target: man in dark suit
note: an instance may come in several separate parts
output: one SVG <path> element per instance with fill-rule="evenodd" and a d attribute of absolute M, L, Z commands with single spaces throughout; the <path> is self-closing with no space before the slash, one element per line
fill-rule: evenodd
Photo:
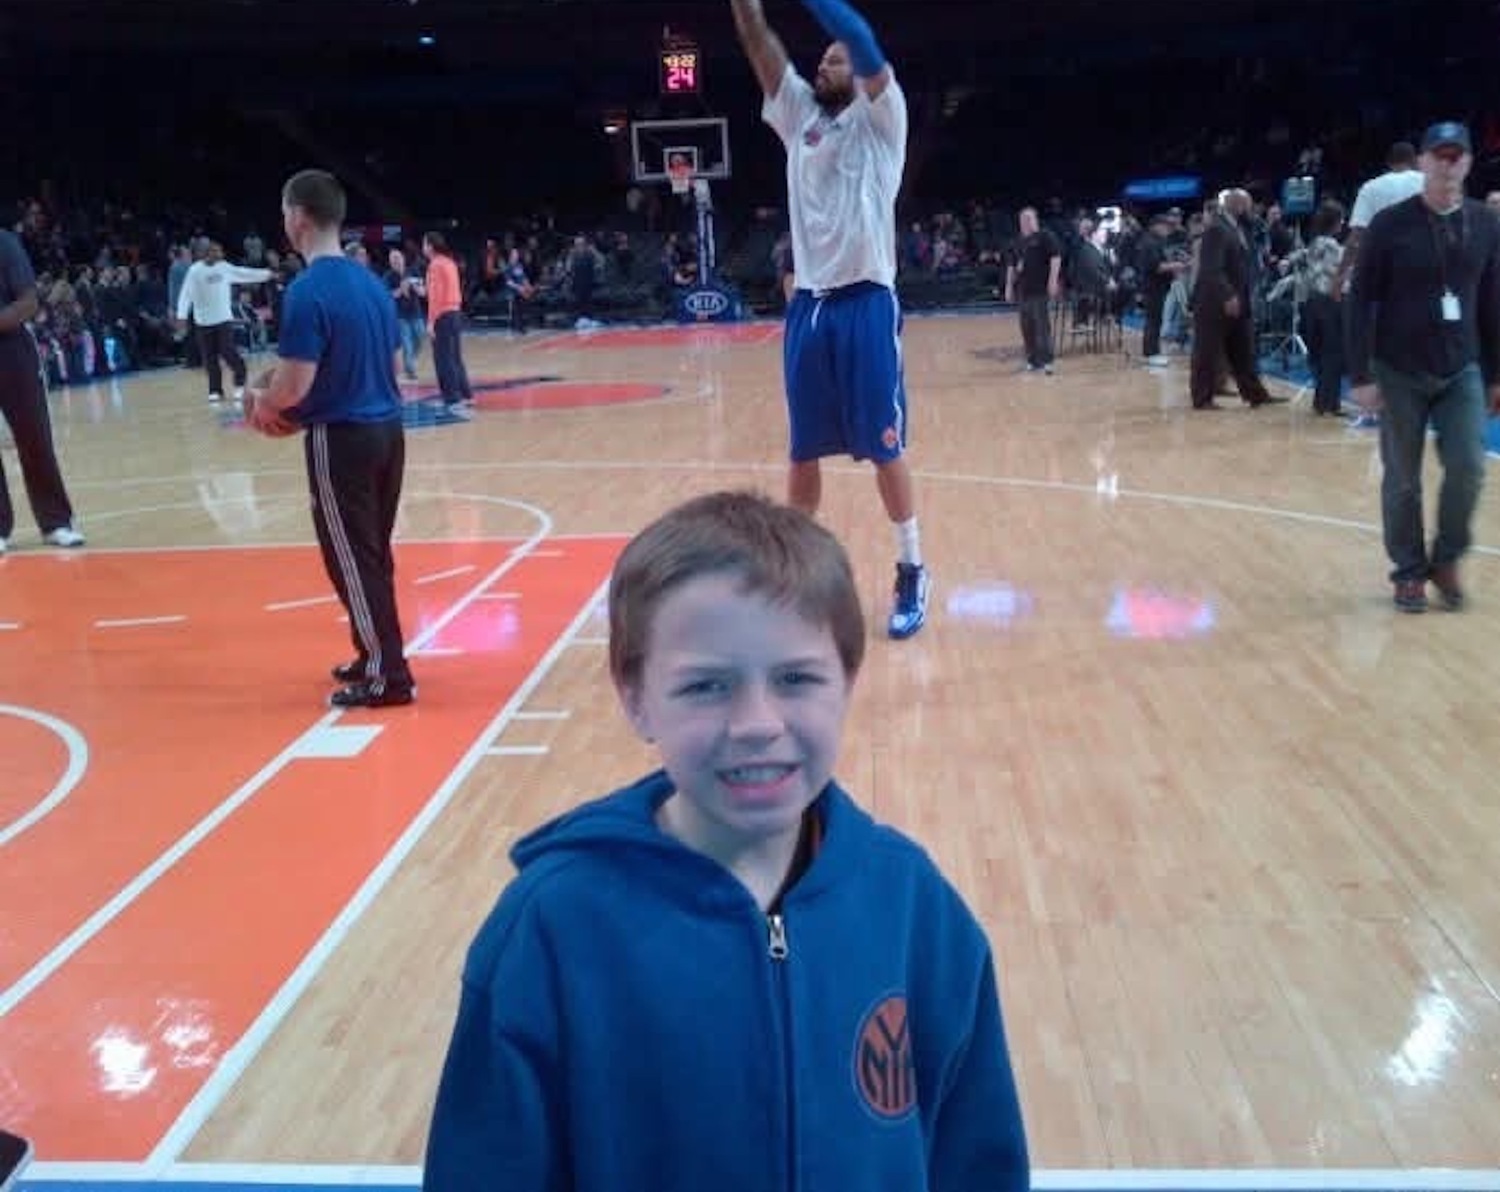
<path fill-rule="evenodd" d="M 1226 359 L 1241 396 L 1253 409 L 1273 400 L 1258 376 L 1254 351 L 1251 294 L 1252 274 L 1248 222 L 1253 202 L 1247 192 L 1235 188 L 1220 195 L 1220 212 L 1203 234 L 1196 280 L 1192 295 L 1194 326 L 1190 390 L 1194 409 L 1220 409 L 1213 400 L 1220 360 Z"/>

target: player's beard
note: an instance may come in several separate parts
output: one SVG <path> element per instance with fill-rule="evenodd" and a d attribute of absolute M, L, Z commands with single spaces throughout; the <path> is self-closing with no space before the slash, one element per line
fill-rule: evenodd
<path fill-rule="evenodd" d="M 842 87 L 819 79 L 815 86 L 815 97 L 820 106 L 831 115 L 835 115 L 853 103 L 854 93 L 852 82 Z"/>

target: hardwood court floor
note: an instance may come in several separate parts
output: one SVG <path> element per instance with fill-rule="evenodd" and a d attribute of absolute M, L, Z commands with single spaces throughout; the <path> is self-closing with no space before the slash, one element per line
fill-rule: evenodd
<path fill-rule="evenodd" d="M 1376 439 L 1285 406 L 1202 415 L 1186 410 L 1186 366 L 1152 375 L 1118 357 L 1064 358 L 1055 378 L 1018 376 L 1011 319 L 913 319 L 905 339 L 924 548 L 938 580 L 931 625 L 911 643 L 874 641 L 855 701 L 839 774 L 866 805 L 926 843 L 991 929 L 1035 1162 L 1039 1168 L 1500 1168 L 1500 733 L 1500 521 L 1491 498 L 1480 509 L 1466 614 L 1393 615 L 1379 534 Z M 0 579 L 0 1117 L 36 1135 L 41 1160 L 403 1165 L 419 1163 L 465 946 L 508 875 L 506 850 L 520 832 L 653 766 L 619 719 L 605 676 L 597 594 L 622 539 L 676 500 L 722 485 L 781 489 L 784 426 L 775 325 L 467 341 L 481 405 L 471 422 L 412 431 L 399 553 L 408 636 L 419 641 L 420 704 L 382 716 L 325 714 L 323 673 L 347 648 L 311 544 L 299 447 L 255 439 L 204 403 L 200 374 L 172 371 L 55 396 L 56 433 L 90 548 L 72 556 L 43 552 L 24 516 Z M 827 474 L 824 519 L 849 543 L 876 626 L 886 612 L 893 546 L 866 469 L 842 461 Z"/>

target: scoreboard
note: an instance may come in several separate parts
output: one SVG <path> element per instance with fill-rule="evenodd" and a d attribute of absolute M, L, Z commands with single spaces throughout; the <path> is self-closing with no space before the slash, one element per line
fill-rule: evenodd
<path fill-rule="evenodd" d="M 662 47 L 659 57 L 661 94 L 671 96 L 696 96 L 701 94 L 702 88 L 700 51 L 696 45 L 678 44 Z"/>

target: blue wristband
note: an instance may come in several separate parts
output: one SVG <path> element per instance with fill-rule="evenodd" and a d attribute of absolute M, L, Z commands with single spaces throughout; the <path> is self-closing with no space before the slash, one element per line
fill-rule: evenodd
<path fill-rule="evenodd" d="M 861 78 L 873 78 L 886 67 L 886 59 L 868 22 L 844 0 L 802 0 L 805 6 L 819 22 L 831 38 L 847 45 L 854 74 Z"/>

